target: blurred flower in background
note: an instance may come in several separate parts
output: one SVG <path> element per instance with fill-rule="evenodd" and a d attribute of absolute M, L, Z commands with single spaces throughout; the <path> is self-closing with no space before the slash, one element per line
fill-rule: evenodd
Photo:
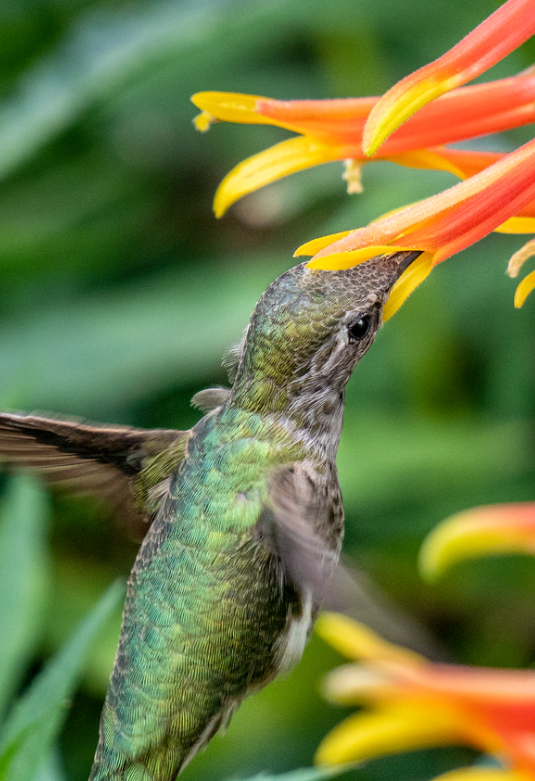
<path fill-rule="evenodd" d="M 364 709 L 342 722 L 320 744 L 316 757 L 318 764 L 334 764 L 371 759 L 386 754 L 444 745 L 464 743 L 498 758 L 504 767 L 504 771 L 491 770 L 491 778 L 509 781 L 513 778 L 535 778 L 535 672 L 462 667 L 432 663 L 410 651 L 386 642 L 370 630 L 342 615 L 324 613 L 318 621 L 317 632 L 340 652 L 361 663 L 347 665 L 336 670 L 327 677 L 324 689 L 328 699 L 343 705 L 365 705 Z"/>
<path fill-rule="evenodd" d="M 535 503 L 512 503 L 508 504 L 484 506 L 463 511 L 443 521 L 427 536 L 420 553 L 420 569 L 426 579 L 433 580 L 457 562 L 477 557 L 513 553 L 535 554 Z"/>

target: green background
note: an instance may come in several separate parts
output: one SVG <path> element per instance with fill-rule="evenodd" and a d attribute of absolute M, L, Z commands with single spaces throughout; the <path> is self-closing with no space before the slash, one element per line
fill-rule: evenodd
<path fill-rule="evenodd" d="M 220 124 L 204 136 L 194 131 L 189 95 L 201 90 L 230 90 L 287 99 L 340 97 L 381 93 L 402 76 L 442 53 L 498 6 L 486 0 L 426 4 L 412 0 L 187 0 L 164 3 L 68 0 L 2 0 L 0 11 L 0 400 L 2 409 L 55 411 L 90 419 L 152 427 L 190 427 L 199 417 L 188 401 L 200 387 L 227 382 L 220 362 L 224 350 L 239 338 L 257 298 L 274 277 L 291 265 L 294 248 L 310 238 L 362 225 L 388 210 L 438 191 L 456 182 L 450 174 L 414 171 L 379 162 L 363 169 L 364 195 L 348 197 L 344 189 L 339 162 L 300 173 L 243 200 L 218 222 L 210 207 L 217 183 L 239 160 L 291 135 L 277 128 Z M 535 561 L 521 556 L 461 564 L 434 586 L 423 584 L 415 567 L 423 536 L 445 516 L 475 504 L 533 499 L 534 455 L 535 299 L 518 312 L 511 306 L 515 284 L 505 276 L 506 262 L 523 237 L 492 236 L 439 267 L 384 329 L 349 385 L 339 467 L 347 514 L 345 558 L 372 580 L 405 632 L 432 654 L 462 663 L 529 667 L 535 653 Z M 345 714 L 319 697 L 320 678 L 341 659 L 314 637 L 299 668 L 242 706 L 223 740 L 219 736 L 184 772 L 185 781 L 245 777 L 263 770 L 281 772 L 310 764 L 319 739 Z M 27 644 L 32 660 L 17 678 L 19 689 L 62 642 L 115 576 L 128 573 L 136 551 L 121 529 L 86 502 L 53 496 L 47 588 L 36 590 L 36 618 Z M 94 648 L 60 742 L 61 764 L 69 781 L 87 779 L 97 737 L 99 714 L 118 634 L 119 615 Z M 363 781 L 428 778 L 475 758 L 468 749 L 442 749 L 374 761 L 352 773 Z M 511 75 L 531 64 L 535 47 L 528 43 L 492 71 L 494 76 Z M 530 137 L 530 128 L 472 143 L 472 147 L 508 150 Z"/>

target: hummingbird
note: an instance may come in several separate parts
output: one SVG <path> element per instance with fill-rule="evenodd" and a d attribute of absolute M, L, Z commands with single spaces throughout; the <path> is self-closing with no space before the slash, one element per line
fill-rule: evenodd
<path fill-rule="evenodd" d="M 100 722 L 100 736 L 89 781 L 172 781 L 215 733 L 224 728 L 244 698 L 257 691 L 299 661 L 339 558 L 344 529 L 343 503 L 336 468 L 336 456 L 342 425 L 345 387 L 355 366 L 369 349 L 382 322 L 382 310 L 394 283 L 420 252 L 406 251 L 375 258 L 343 271 L 314 270 L 298 264 L 275 280 L 257 302 L 243 340 L 228 360 L 232 387 L 201 390 L 192 401 L 206 413 L 190 431 L 150 430 L 93 424 L 32 414 L 0 414 L 0 455 L 6 463 L 34 469 L 52 483 L 99 496 L 131 519 L 148 526 L 129 579 L 119 644 Z"/>

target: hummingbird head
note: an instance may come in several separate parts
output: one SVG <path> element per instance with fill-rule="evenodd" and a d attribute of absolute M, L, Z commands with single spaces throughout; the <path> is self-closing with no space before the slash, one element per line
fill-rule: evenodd
<path fill-rule="evenodd" d="M 231 398 L 240 405 L 259 412 L 299 410 L 306 415 L 306 409 L 342 405 L 344 388 L 356 364 L 369 349 L 382 322 L 382 310 L 394 283 L 420 252 L 407 251 L 372 259 L 349 269 L 336 271 L 309 269 L 304 263 L 290 269 L 273 282 L 257 303 L 249 324 Z"/>

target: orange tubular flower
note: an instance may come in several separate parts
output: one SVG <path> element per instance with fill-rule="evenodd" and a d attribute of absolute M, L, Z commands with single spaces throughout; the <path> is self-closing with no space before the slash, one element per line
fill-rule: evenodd
<path fill-rule="evenodd" d="M 470 767 L 448 772 L 439 776 L 435 781 L 528 781 L 533 778 L 519 771 L 509 770 L 504 770 L 494 767 Z"/>
<path fill-rule="evenodd" d="M 496 229 L 534 231 L 534 223 L 529 217 L 532 213 L 532 202 L 535 197 L 535 141 L 531 141 L 479 173 L 443 192 L 385 217 L 363 228 L 314 240 L 298 248 L 296 255 L 315 255 L 308 265 L 313 268 L 333 269 L 348 268 L 374 256 L 400 249 L 418 249 L 423 253 L 400 279 L 393 290 L 385 309 L 385 319 L 391 316 L 420 282 L 427 276 L 433 267 Z M 525 283 L 515 304 L 520 305 L 535 284 L 535 279 L 532 285 Z M 515 225 L 519 217 L 524 217 L 519 222 L 524 228 Z M 515 271 L 521 264 L 523 260 L 515 265 Z"/>
<path fill-rule="evenodd" d="M 384 95 L 372 112 L 364 132 L 364 146 L 367 155 L 373 155 L 389 135 L 425 105 L 447 92 L 473 79 L 499 61 L 535 33 L 535 5 L 532 0 L 509 0 L 443 56 L 400 81 Z"/>
<path fill-rule="evenodd" d="M 443 521 L 427 537 L 421 549 L 420 560 L 421 572 L 426 579 L 433 580 L 442 574 L 447 568 L 460 561 L 480 556 L 510 553 L 522 553 L 535 555 L 535 503 L 518 503 L 512 504 L 485 506 L 462 512 Z"/>
<path fill-rule="evenodd" d="M 281 101 L 255 96 L 216 92 L 203 92 L 192 96 L 192 102 L 203 111 L 195 120 L 198 129 L 206 131 L 213 121 L 230 121 L 240 123 L 271 124 L 303 134 L 282 142 L 242 162 L 225 177 L 216 194 L 214 208 L 216 215 L 221 216 L 231 204 L 248 193 L 289 174 L 316 165 L 337 160 L 349 160 L 353 162 L 347 174 L 350 192 L 361 191 L 357 161 L 367 162 L 362 145 L 362 135 L 367 118 L 380 99 L 375 97 L 333 100 Z M 446 170 L 463 179 L 486 165 L 484 153 L 446 149 L 443 145 L 535 122 L 535 74 L 530 70 L 514 77 L 456 90 L 431 105 L 392 136 L 384 146 L 379 157 L 410 167 Z"/>
<path fill-rule="evenodd" d="M 314 255 L 310 268 L 335 269 L 347 268 L 371 257 L 401 249 L 415 249 L 422 253 L 395 285 L 383 314 L 386 321 L 436 265 L 495 230 L 514 233 L 535 233 L 535 140 L 508 155 L 450 149 L 444 144 L 532 122 L 535 105 L 532 98 L 533 68 L 513 78 L 470 87 L 460 87 L 515 49 L 535 32 L 535 0 L 509 0 L 445 55 L 403 80 L 383 97 L 328 101 L 277 101 L 261 97 L 216 92 L 198 93 L 192 100 L 203 111 L 196 121 L 197 127 L 205 131 L 213 120 L 272 124 L 302 133 L 242 162 L 222 181 L 213 204 L 218 217 L 238 198 L 292 172 L 329 161 L 343 159 L 349 163 L 346 173 L 350 192 L 360 191 L 360 165 L 381 146 L 380 157 L 409 167 L 445 169 L 465 181 L 433 197 L 390 214 L 368 226 L 312 241 L 299 248 L 295 255 Z M 507 272 L 514 278 L 527 258 L 535 254 L 535 238 L 512 256 Z M 515 306 L 520 307 L 535 285 L 535 270 L 516 287 Z"/>
<path fill-rule="evenodd" d="M 317 630 L 324 639 L 345 655 L 362 663 L 345 665 L 328 676 L 325 689 L 328 698 L 345 705 L 362 704 L 367 708 L 346 719 L 325 738 L 318 750 L 315 761 L 324 765 L 366 760 L 383 755 L 447 744 L 465 744 L 495 756 L 506 764 L 507 770 L 492 768 L 467 769 L 447 774 L 442 779 L 485 781 L 532 781 L 535 776 L 535 672 L 476 668 L 432 663 L 417 654 L 386 642 L 365 627 L 344 616 L 324 613 L 318 621 Z"/>

